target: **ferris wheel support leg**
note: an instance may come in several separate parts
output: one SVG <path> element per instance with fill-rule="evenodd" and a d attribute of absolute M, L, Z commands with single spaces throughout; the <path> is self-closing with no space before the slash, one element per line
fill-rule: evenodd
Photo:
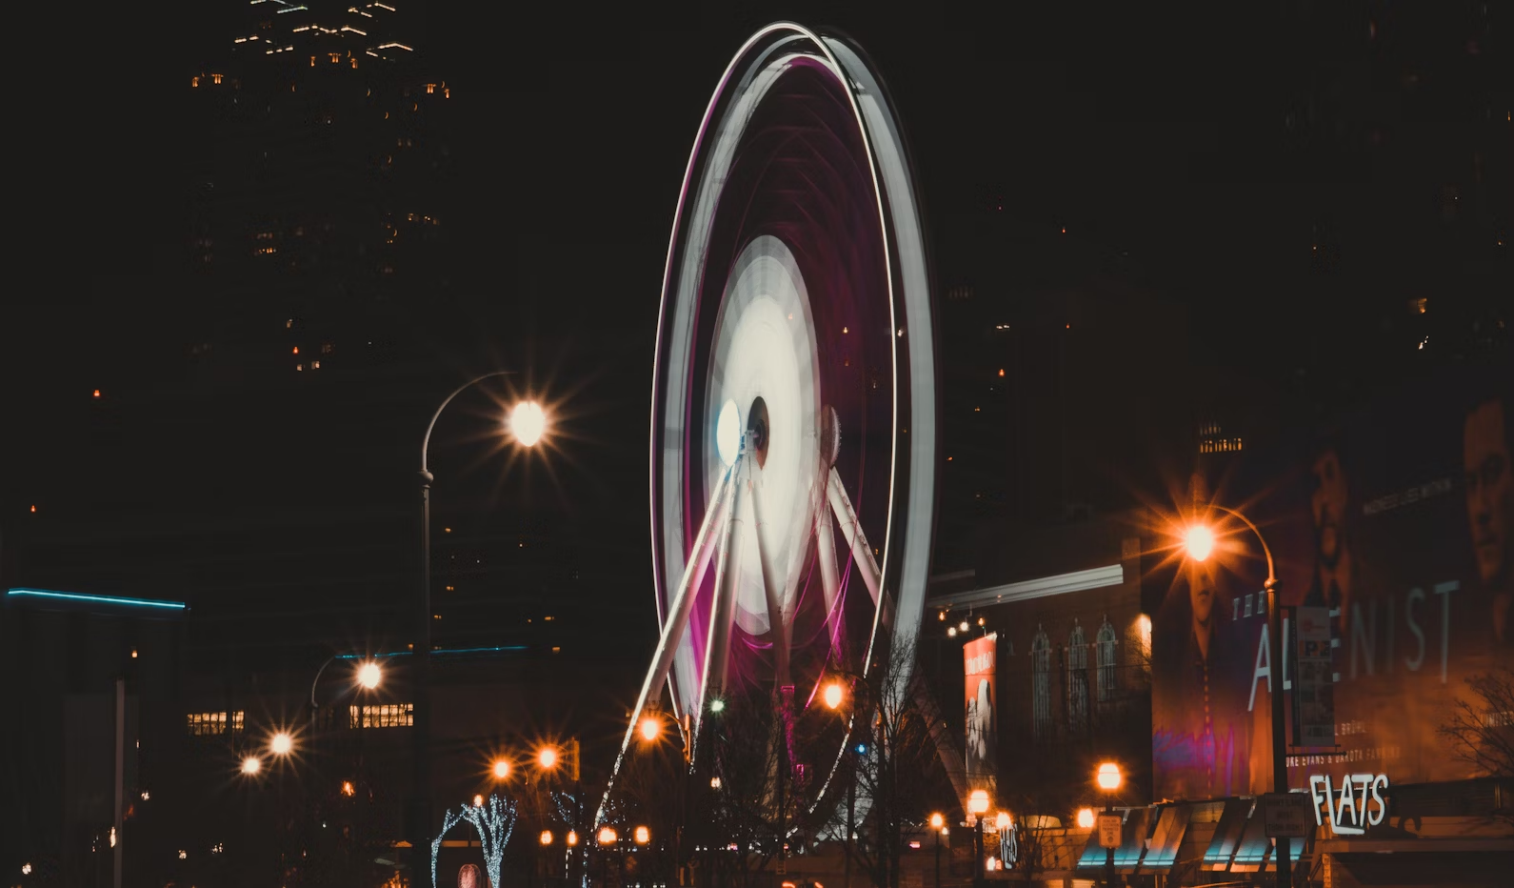
<path fill-rule="evenodd" d="M 787 590 L 779 587 L 782 581 L 786 586 L 786 576 L 780 580 L 763 542 L 763 516 L 758 485 L 749 475 L 747 484 L 753 518 L 757 551 L 773 643 L 775 670 L 775 685 L 779 688 L 791 685 L 789 652 L 791 641 L 790 621 L 782 603 Z"/>
<path fill-rule="evenodd" d="M 691 611 L 714 551 L 716 542 L 721 538 L 722 520 L 733 483 L 734 468 L 730 468 L 717 486 L 697 535 L 663 628 L 655 654 L 628 726 L 612 775 L 617 775 L 627 750 L 633 741 L 636 728 L 645 709 L 658 704 L 663 686 L 667 682 L 673 659 L 687 627 Z"/>
<path fill-rule="evenodd" d="M 709 629 L 702 673 L 699 709 L 695 716 L 694 742 L 690 749 L 696 749 L 700 723 L 711 695 L 724 695 L 728 674 L 729 646 L 736 596 L 736 587 L 740 571 L 743 486 L 740 479 L 743 456 L 738 456 L 732 468 L 732 491 L 719 559 L 716 566 L 715 597 L 711 607 Z"/>
<path fill-rule="evenodd" d="M 880 600 L 880 570 L 838 473 L 833 467 L 830 471 L 827 487 L 829 501 L 842 530 L 852 557 L 856 564 L 875 606 Z"/>
<path fill-rule="evenodd" d="M 833 653 L 838 653 L 840 636 L 838 630 L 840 615 L 837 611 L 839 594 L 839 574 L 835 548 L 834 525 L 829 504 L 823 504 L 816 512 L 816 542 L 826 617 L 828 640 Z"/>

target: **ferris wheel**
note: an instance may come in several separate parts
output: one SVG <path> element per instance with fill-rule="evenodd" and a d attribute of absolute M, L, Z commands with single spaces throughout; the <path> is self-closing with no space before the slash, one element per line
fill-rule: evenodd
<path fill-rule="evenodd" d="M 651 518 L 655 592 L 662 633 L 622 746 L 622 759 L 646 710 L 670 711 L 696 756 L 701 725 L 740 689 L 771 688 L 787 707 L 808 708 L 827 673 L 865 674 L 892 651 L 910 648 L 918 631 L 925 593 L 934 515 L 935 375 L 926 247 L 905 142 L 880 80 L 858 47 L 841 37 L 779 22 L 754 33 L 729 64 L 704 115 L 683 182 L 665 270 L 655 368 L 651 430 Z"/>

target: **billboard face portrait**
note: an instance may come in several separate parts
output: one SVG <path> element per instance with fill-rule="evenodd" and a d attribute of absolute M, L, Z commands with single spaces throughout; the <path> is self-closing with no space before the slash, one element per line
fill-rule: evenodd
<path fill-rule="evenodd" d="M 1212 798 L 1244 792 L 1248 786 L 1251 723 L 1241 695 L 1248 658 L 1247 646 L 1238 634 L 1233 620 L 1220 604 L 1220 575 L 1211 565 L 1187 564 L 1180 572 L 1156 616 L 1153 632 L 1153 759 L 1155 785 L 1170 798 Z"/>
<path fill-rule="evenodd" d="M 1502 397 L 1492 397 L 1475 404 L 1465 418 L 1463 430 L 1463 459 L 1469 532 L 1482 588 L 1488 597 L 1490 622 L 1497 644 L 1508 645 L 1514 641 L 1508 624 L 1510 604 L 1514 596 L 1514 555 L 1510 543 L 1511 524 L 1514 520 L 1514 478 L 1511 474 L 1510 456 L 1509 409 Z"/>
<path fill-rule="evenodd" d="M 996 702 L 996 632 L 964 644 L 966 752 L 965 761 L 969 787 L 993 791 L 996 786 L 997 719 Z"/>

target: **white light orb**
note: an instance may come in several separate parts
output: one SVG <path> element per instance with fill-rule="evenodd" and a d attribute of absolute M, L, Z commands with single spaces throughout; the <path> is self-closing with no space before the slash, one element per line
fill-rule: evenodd
<path fill-rule="evenodd" d="M 357 675 L 358 683 L 364 688 L 368 690 L 376 689 L 382 681 L 382 669 L 376 662 L 367 661 L 359 669 Z"/>
<path fill-rule="evenodd" d="M 716 429 L 716 442 L 719 455 L 724 465 L 728 467 L 734 464 L 739 451 L 741 436 L 741 424 L 739 410 L 734 400 L 727 400 L 719 413 Z"/>
<path fill-rule="evenodd" d="M 293 743 L 292 737 L 288 732 L 280 731 L 271 738 L 270 744 L 270 748 L 273 753 L 279 755 L 286 755 L 292 751 Z"/>
<path fill-rule="evenodd" d="M 545 433 L 547 422 L 544 410 L 537 402 L 528 400 L 517 403 L 511 412 L 509 423 L 511 431 L 517 441 L 524 446 L 530 447 L 539 442 Z"/>
<path fill-rule="evenodd" d="M 1211 529 L 1204 525 L 1194 525 L 1187 530 L 1184 539 L 1185 547 L 1190 557 L 1199 562 L 1206 560 L 1213 551 L 1215 544 L 1215 538 Z"/>

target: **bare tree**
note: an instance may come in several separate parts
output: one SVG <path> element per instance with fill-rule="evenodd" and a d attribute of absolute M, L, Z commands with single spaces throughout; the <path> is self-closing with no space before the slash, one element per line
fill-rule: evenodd
<path fill-rule="evenodd" d="M 893 656 L 865 676 L 851 674 L 853 707 L 851 747 L 837 776 L 842 788 L 849 779 L 866 814 L 854 825 L 858 839 L 848 844 L 852 860 L 879 888 L 899 888 L 900 864 L 906 833 L 922 829 L 928 815 L 927 808 L 946 780 L 938 766 L 936 726 L 920 699 L 925 690 L 916 671 L 916 651 L 913 646 L 893 651 Z M 831 821 L 845 833 L 849 806 L 843 801 L 834 807 Z M 845 788 L 837 796 L 845 798 Z"/>
<path fill-rule="evenodd" d="M 1449 740 L 1457 757 L 1471 766 L 1480 775 L 1498 778 L 1514 778 L 1514 669 L 1500 667 L 1491 672 L 1474 675 L 1466 680 L 1472 691 L 1472 697 L 1459 696 L 1450 719 L 1438 729 L 1440 734 Z M 1504 807 L 1495 812 L 1496 817 L 1514 823 L 1514 808 Z"/>

